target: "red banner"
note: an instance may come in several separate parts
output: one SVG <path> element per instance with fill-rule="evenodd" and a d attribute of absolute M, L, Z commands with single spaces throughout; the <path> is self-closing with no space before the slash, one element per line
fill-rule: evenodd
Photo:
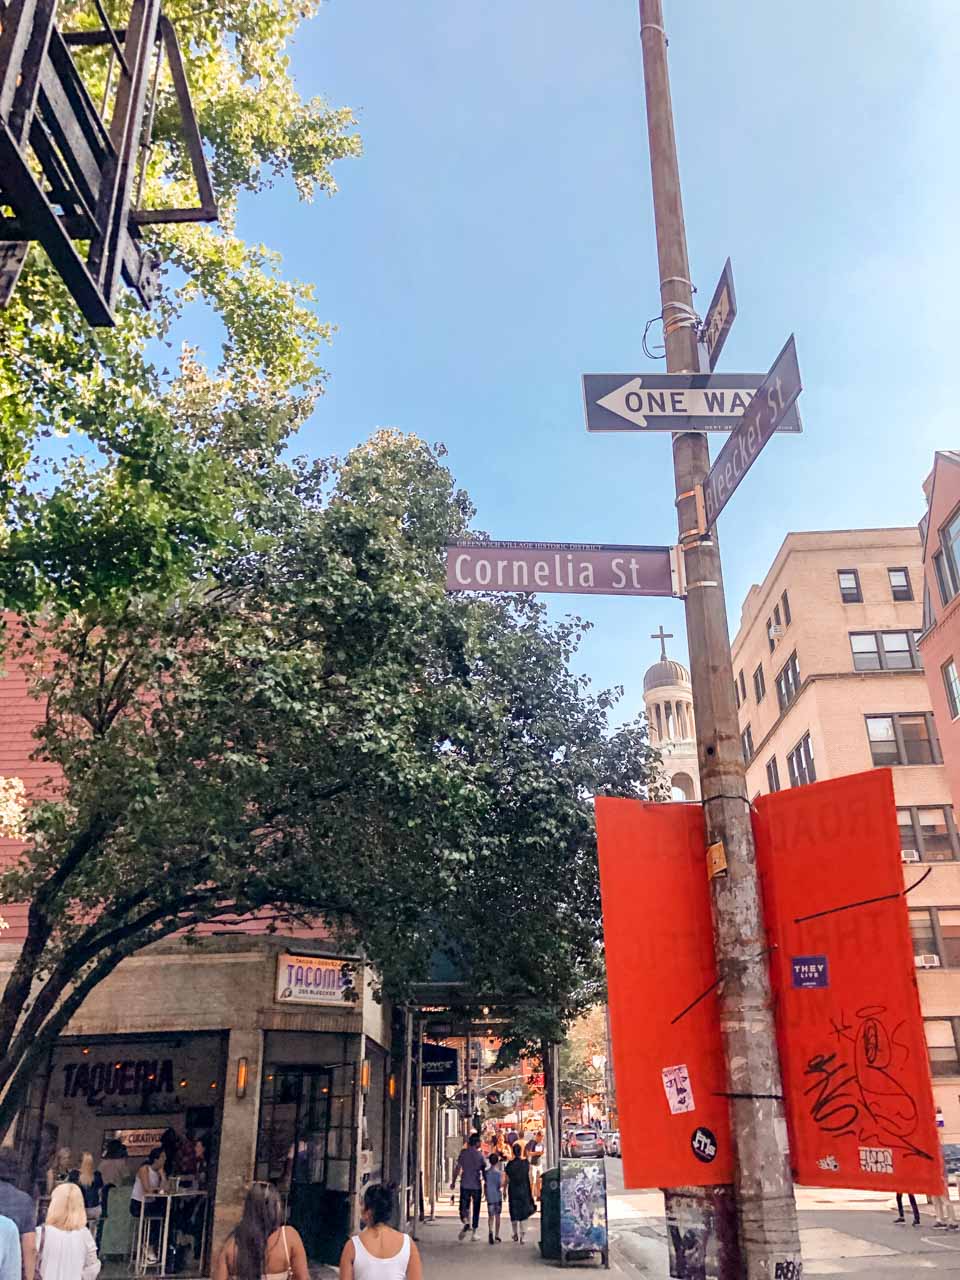
<path fill-rule="evenodd" d="M 754 825 L 763 889 L 794 1177 L 805 1185 L 941 1193 L 943 1174 L 907 913 L 890 771 L 876 771 L 780 792 L 757 801 Z M 732 1181 L 733 1167 L 717 1004 L 703 817 L 699 807 L 597 798 L 596 808 L 611 1023 L 625 1176 L 627 1186 L 712 1185 Z"/>
<path fill-rule="evenodd" d="M 625 1182 L 630 1187 L 726 1184 L 732 1180 L 733 1168 L 725 1078 L 719 1028 L 702 809 L 680 804 L 644 804 L 635 800 L 597 798 L 596 807 L 612 1040 Z"/>
<path fill-rule="evenodd" d="M 754 826 L 765 907 L 794 1177 L 806 1185 L 942 1194 L 943 1171 L 909 927 L 890 770 L 872 771 L 762 797 L 756 804 Z"/>

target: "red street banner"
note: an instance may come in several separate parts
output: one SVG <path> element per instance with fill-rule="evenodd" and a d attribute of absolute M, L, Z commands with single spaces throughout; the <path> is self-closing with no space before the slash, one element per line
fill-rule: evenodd
<path fill-rule="evenodd" d="M 792 1164 L 796 1180 L 804 1185 L 941 1194 L 943 1174 L 904 889 L 898 828 L 889 770 L 871 772 L 776 793 L 755 802 L 754 830 L 762 882 Z M 596 810 L 611 1025 L 627 1186 L 713 1185 L 733 1180 L 733 1165 L 717 1002 L 703 818 L 700 807 L 597 798 Z"/>
<path fill-rule="evenodd" d="M 491 541 L 454 543 L 447 546 L 446 588 L 451 591 L 475 590 L 480 591 L 666 596 L 675 595 L 671 548 L 627 545 Z"/>
<path fill-rule="evenodd" d="M 732 1182 L 733 1168 L 724 1064 L 720 1037 L 702 809 L 681 804 L 649 804 L 627 799 L 596 798 L 596 810 L 611 1028 L 625 1183 L 629 1187 L 714 1185 Z"/>
<path fill-rule="evenodd" d="M 777 793 L 756 801 L 754 827 L 763 889 L 794 1177 L 806 1185 L 942 1194 L 943 1174 L 926 1043 L 920 1009 L 890 770 L 873 771 Z"/>

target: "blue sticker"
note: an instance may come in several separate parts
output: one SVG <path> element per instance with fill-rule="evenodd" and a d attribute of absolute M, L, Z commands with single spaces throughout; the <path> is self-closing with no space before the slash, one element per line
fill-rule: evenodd
<path fill-rule="evenodd" d="M 796 956 L 791 958 L 792 976 L 792 987 L 801 989 L 824 988 L 829 986 L 828 964 L 826 955 L 812 955 L 810 956 Z"/>

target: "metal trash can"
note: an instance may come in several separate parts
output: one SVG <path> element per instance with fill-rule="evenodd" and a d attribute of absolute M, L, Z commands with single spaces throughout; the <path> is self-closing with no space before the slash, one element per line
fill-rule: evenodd
<path fill-rule="evenodd" d="M 560 1172 L 558 1168 L 544 1170 L 541 1183 L 541 1235 L 539 1245 L 542 1258 L 561 1261 L 560 1224 Z"/>

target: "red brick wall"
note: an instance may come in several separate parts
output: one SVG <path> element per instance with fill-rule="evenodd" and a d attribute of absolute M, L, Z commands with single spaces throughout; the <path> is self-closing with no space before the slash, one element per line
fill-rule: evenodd
<path fill-rule="evenodd" d="M 960 503 L 960 464 L 938 455 L 936 459 L 929 510 L 929 525 L 923 559 L 925 585 L 929 593 L 936 621 L 923 636 L 920 648 L 952 796 L 956 806 L 960 801 L 960 721 L 951 717 L 942 671 L 943 664 L 952 656 L 960 669 L 960 596 L 956 597 L 946 606 L 942 604 L 932 558 L 940 549 L 939 531 Z"/>

